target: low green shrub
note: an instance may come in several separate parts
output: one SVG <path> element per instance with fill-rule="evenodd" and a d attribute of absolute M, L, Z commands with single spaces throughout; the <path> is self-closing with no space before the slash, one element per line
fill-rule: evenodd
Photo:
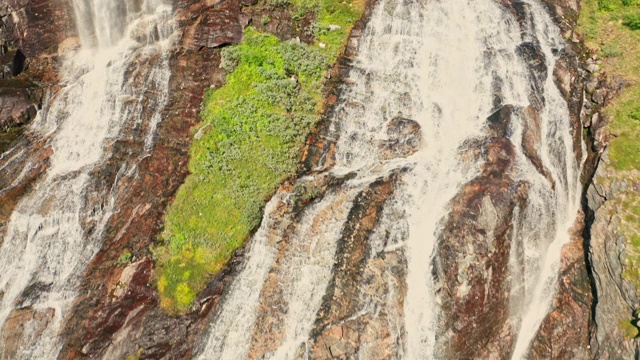
<path fill-rule="evenodd" d="M 185 311 L 209 278 L 224 266 L 232 254 L 261 222 L 261 211 L 267 200 L 285 178 L 295 173 L 302 145 L 322 109 L 322 90 L 325 72 L 331 63 L 325 49 L 292 41 L 281 42 L 277 37 L 247 28 L 244 43 L 223 49 L 221 66 L 229 71 L 226 86 L 206 93 L 202 113 L 204 121 L 211 129 L 192 145 L 189 169 L 191 173 L 165 215 L 165 230 L 162 235 L 163 244 L 154 251 L 158 266 L 158 286 L 163 307 L 173 312 Z"/>
<path fill-rule="evenodd" d="M 630 13 L 625 15 L 624 17 L 623 24 L 624 25 L 630 29 L 635 31 L 636 30 L 640 30 L 640 12 L 633 12 L 635 13 Z"/>
<path fill-rule="evenodd" d="M 601 11 L 609 12 L 614 11 L 617 9 L 616 2 L 615 0 L 598 0 L 598 9 Z"/>
<path fill-rule="evenodd" d="M 124 251 L 115 262 L 116 265 L 126 265 L 130 263 L 132 259 L 133 256 L 131 252 L 127 250 L 128 251 Z"/>
<path fill-rule="evenodd" d="M 315 44 L 309 45 L 293 41 L 281 41 L 276 36 L 262 33 L 252 28 L 246 28 L 243 43 L 222 49 L 221 67 L 228 71 L 226 85 L 205 95 L 201 114 L 208 131 L 193 142 L 190 153 L 189 169 L 191 173 L 179 190 L 165 216 L 165 229 L 161 236 L 161 245 L 153 250 L 157 266 L 157 284 L 163 307 L 171 313 L 185 312 L 211 276 L 223 268 L 234 252 L 260 223 L 265 203 L 283 181 L 295 173 L 305 139 L 324 107 L 322 92 L 326 71 L 335 61 L 343 49 L 351 28 L 359 18 L 364 8 L 363 0 L 267 0 L 268 5 L 288 8 L 292 18 L 301 17 L 311 12 L 315 20 L 311 28 L 331 28 L 335 30 L 317 35 Z"/>

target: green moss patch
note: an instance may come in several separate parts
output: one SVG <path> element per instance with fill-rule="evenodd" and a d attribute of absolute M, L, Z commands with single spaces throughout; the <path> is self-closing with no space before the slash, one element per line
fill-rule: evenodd
<path fill-rule="evenodd" d="M 637 327 L 630 321 L 625 321 L 627 320 L 619 322 L 619 326 L 620 328 L 625 337 L 625 338 L 630 339 L 637 338 L 640 333 L 638 327 Z"/>
<path fill-rule="evenodd" d="M 582 13 L 579 23 L 579 29 L 585 37 L 586 45 L 593 51 L 597 51 L 604 59 L 603 72 L 625 78 L 628 84 L 624 91 L 604 110 L 610 119 L 609 131 L 614 135 L 610 145 L 610 157 L 615 170 L 626 171 L 640 168 L 640 31 L 635 30 L 636 19 L 640 19 L 640 1 L 632 0 L 588 0 L 583 3 Z"/>
<path fill-rule="evenodd" d="M 338 57 L 345 45 L 351 28 L 359 18 L 363 9 L 362 3 L 353 1 L 322 0 L 313 2 L 279 2 L 273 5 L 290 7 L 292 11 L 314 11 L 316 20 L 312 26 L 317 33 L 315 44 L 309 45 L 293 41 L 281 41 L 276 36 L 259 32 L 252 28 L 246 29 L 244 43 L 223 49 L 222 66 L 229 71 L 226 85 L 205 95 L 202 113 L 203 123 L 198 128 L 190 153 L 189 176 L 166 213 L 162 244 L 154 252 L 157 262 L 157 277 L 162 306 L 172 313 L 185 312 L 210 278 L 224 267 L 235 250 L 240 247 L 260 223 L 262 209 L 268 199 L 285 179 L 295 174 L 305 138 L 313 127 L 324 107 L 322 93 L 327 70 Z"/>

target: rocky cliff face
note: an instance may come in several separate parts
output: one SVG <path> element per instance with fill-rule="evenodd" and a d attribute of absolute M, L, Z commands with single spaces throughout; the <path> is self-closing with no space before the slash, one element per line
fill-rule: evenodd
<path fill-rule="evenodd" d="M 202 293 L 189 313 L 174 318 L 161 309 L 155 286 L 153 257 L 149 250 L 156 242 L 156 237 L 161 231 L 164 210 L 187 174 L 188 149 L 193 134 L 191 129 L 200 122 L 199 112 L 205 89 L 222 86 L 226 73 L 220 66 L 220 47 L 242 41 L 244 29 L 253 19 L 261 19 L 267 9 L 252 6 L 256 2 L 231 0 L 217 1 L 177 0 L 173 3 L 178 23 L 178 42 L 171 52 L 171 73 L 169 102 L 162 114 L 163 119 L 158 128 L 158 138 L 154 151 L 137 164 L 135 175 L 117 183 L 118 198 L 116 206 L 119 210 L 109 221 L 103 246 L 88 268 L 81 286 L 81 294 L 66 325 L 65 343 L 59 358 L 70 359 L 90 357 L 121 358 L 141 353 L 143 358 L 190 358 L 195 347 L 230 273 L 234 272 L 241 255 L 216 277 Z M 135 136 L 139 129 L 127 129 L 123 132 L 133 134 L 115 143 L 112 157 L 96 177 L 102 180 L 95 187 L 111 186 L 123 165 L 134 161 L 144 144 L 144 138 Z M 284 39 L 305 36 L 286 16 L 272 22 L 280 25 L 273 31 Z M 119 263 L 118 259 L 124 253 L 131 253 L 131 263 Z M 140 77 L 144 79 L 144 64 Z M 257 26 L 265 26 L 256 21 Z"/>
<path fill-rule="evenodd" d="M 623 229 L 625 200 L 640 190 L 640 182 L 637 177 L 622 179 L 612 178 L 616 171 L 609 165 L 606 150 L 598 164 L 593 181 L 587 193 L 589 209 L 591 213 L 589 235 L 590 242 L 589 257 L 592 269 L 598 302 L 594 306 L 594 326 L 591 338 L 591 347 L 594 358 L 603 359 L 637 358 L 640 348 L 637 337 L 638 331 L 636 327 L 637 310 L 640 306 L 637 284 L 632 274 L 631 264 L 627 257 L 635 255 L 629 251 L 627 244 L 632 240 Z"/>
<path fill-rule="evenodd" d="M 624 80 L 610 77 L 599 70 L 602 63 L 596 56 L 584 50 L 578 34 L 573 31 L 580 3 L 571 1 L 547 1 L 565 31 L 566 37 L 576 44 L 581 55 L 579 65 L 574 67 L 582 84 L 578 86 L 579 92 L 576 97 L 580 122 L 588 135 L 588 158 L 583 176 L 585 187 L 583 199 L 584 224 L 580 224 L 583 244 L 575 243 L 583 252 L 587 265 L 586 272 L 571 270 L 575 265 L 568 265 L 569 274 L 574 280 L 562 275 L 567 283 L 574 284 L 577 279 L 589 276 L 593 300 L 589 324 L 589 357 L 596 359 L 628 359 L 637 358 L 640 351 L 637 335 L 637 310 L 640 305 L 637 284 L 633 275 L 634 269 L 629 257 L 634 255 L 628 252 L 626 244 L 631 240 L 628 232 L 624 231 L 624 205 L 640 188 L 636 176 L 619 176 L 609 163 L 607 147 L 610 134 L 607 130 L 607 118 L 602 111 L 623 88 Z M 565 299 L 572 299 L 569 303 L 574 310 L 587 297 L 587 286 L 574 286 L 571 290 L 563 291 Z M 556 319 L 567 318 L 565 311 L 557 314 Z M 567 302 L 558 298 L 562 307 L 566 309 Z M 577 248 L 575 253 L 566 259 L 577 258 Z M 566 329 L 571 329 L 573 324 L 567 323 Z"/>
<path fill-rule="evenodd" d="M 599 70 L 602 63 L 596 56 L 584 50 L 578 34 L 573 31 L 580 3 L 571 1 L 547 1 L 565 32 L 565 37 L 577 45 L 577 50 L 581 55 L 579 64 L 572 66 L 581 84 L 576 87 L 579 91 L 574 97 L 580 122 L 588 135 L 588 157 L 583 176 L 585 187 L 583 199 L 584 224 L 576 224 L 583 229 L 577 234 L 573 255 L 567 256 L 567 272 L 561 275 L 561 297 L 557 298 L 560 312 L 551 314 L 547 320 L 565 321 L 568 312 L 574 314 L 584 300 L 593 297 L 589 322 L 589 357 L 596 359 L 628 359 L 637 358 L 639 351 L 637 320 L 637 310 L 640 305 L 633 261 L 627 245 L 631 240 L 629 232 L 625 230 L 625 209 L 634 195 L 640 188 L 637 175 L 620 176 L 609 162 L 607 148 L 610 135 L 606 127 L 608 120 L 602 111 L 624 87 L 624 80 L 610 77 Z M 564 329 L 575 329 L 568 332 L 569 338 L 559 337 L 565 341 L 575 339 L 576 328 L 570 323 L 565 323 Z M 586 272 L 569 263 L 578 258 L 580 263 L 586 260 L 587 265 Z M 590 295 L 584 281 L 575 282 L 588 276 L 591 282 Z M 545 342 L 539 335 L 534 351 Z M 545 352 L 553 349 L 552 344 L 547 343 Z M 578 254 L 584 250 L 584 260 Z M 545 325 L 541 329 L 541 335 L 545 334 Z M 575 354 L 565 354 L 571 358 L 575 358 Z M 563 76 L 558 76 L 558 80 L 561 84 Z M 567 284 L 579 284 L 568 288 Z M 578 243 L 580 237 L 584 242 Z M 554 338 L 549 336 L 546 341 Z"/>
<path fill-rule="evenodd" d="M 161 311 L 153 284 L 153 261 L 149 249 L 160 230 L 163 211 L 186 175 L 188 147 L 205 89 L 222 85 L 225 73 L 220 67 L 220 46 L 241 41 L 244 27 L 254 19 L 260 19 L 265 12 L 249 0 L 196 1 L 176 0 L 175 5 L 181 40 L 171 54 L 171 96 L 158 131 L 159 137 L 155 150 L 138 164 L 136 174 L 118 184 L 117 212 L 109 221 L 103 246 L 87 270 L 73 313 L 66 324 L 65 343 L 60 358 L 121 358 L 139 353 L 143 358 L 187 358 L 193 354 L 224 291 L 243 260 L 242 248 L 227 269 L 217 276 L 200 296 L 190 314 L 174 318 Z M 513 345 L 505 288 L 510 282 L 507 270 L 515 207 L 527 201 L 527 187 L 508 176 L 514 157 L 513 145 L 505 140 L 512 109 L 506 105 L 487 121 L 486 137 L 478 150 L 487 156 L 481 175 L 464 186 L 454 200 L 438 250 L 437 276 L 443 284 L 443 326 L 454 330 L 440 346 L 454 358 L 505 358 Z M 640 305 L 634 285 L 623 277 L 624 236 L 620 232 L 615 209 L 624 193 L 640 186 L 633 181 L 608 183 L 599 175 L 607 172 L 605 157 L 587 194 L 590 203 L 585 208 L 587 229 L 578 218 L 571 242 L 562 249 L 562 263 L 553 306 L 532 343 L 531 359 L 632 358 L 638 351 L 637 339 L 625 339 L 618 322 L 630 318 Z M 378 179 L 357 195 L 342 234 L 332 281 L 313 328 L 312 358 L 348 358 L 362 353 L 369 358 L 384 358 L 401 353 L 401 330 L 393 332 L 388 322 L 401 323 L 403 299 L 406 295 L 406 258 L 401 248 L 375 251 L 369 241 L 401 177 L 401 172 Z M 38 139 L 24 136 L 13 142 L 18 133 L 14 130 L 27 124 L 58 81 L 56 67 L 66 47 L 74 47 L 73 28 L 66 2 L 55 0 L 11 0 L 0 6 L 1 35 L 4 42 L 2 72 L 5 80 L 0 80 L 0 152 L 8 148 L 8 142 L 27 150 L 23 156 L 41 160 L 17 179 L 18 165 L 0 162 L 0 233 L 18 199 L 34 184 L 47 165 L 50 150 Z M 607 99 L 597 87 L 600 82 L 578 59 L 578 48 L 570 47 L 552 74 L 568 103 L 576 131 L 587 128 L 596 140 L 588 154 L 585 184 L 590 176 L 596 159 L 606 144 L 598 111 Z M 120 168 L 132 160 L 144 144 L 133 129 L 124 130 L 134 135 L 113 144 L 113 155 L 97 174 L 96 189 L 113 184 Z M 310 139 L 303 161 L 306 174 L 331 166 L 336 141 L 326 121 Z M 388 128 L 395 143 L 385 145 L 390 158 L 408 156 L 419 145 L 415 133 L 420 131 L 409 119 L 399 119 Z M 355 53 L 366 18 L 355 28 L 345 57 L 332 72 L 333 85 L 328 96 L 330 105 L 338 96 L 340 82 L 347 80 L 351 57 Z M 20 323 L 24 316 L 47 322 L 47 314 L 24 309 L 15 313 L 1 335 L 10 348 L 3 356 L 9 358 L 22 339 Z M 572 41 L 578 2 L 546 0 L 558 23 L 562 25 L 567 40 Z M 268 25 L 254 24 L 286 38 L 309 36 L 284 13 L 278 13 Z M 261 332 L 283 336 L 266 314 L 255 333 L 251 351 L 256 357 L 270 351 L 269 338 L 262 338 Z M 536 165 L 536 109 L 531 109 L 532 127 L 527 133 L 527 156 Z M 297 219 L 313 196 L 279 209 L 283 219 Z M 314 186 L 322 190 L 315 197 L 338 188 L 341 180 L 318 177 Z M 522 54 L 535 72 L 537 49 L 522 48 Z M 278 299 L 277 272 L 264 296 Z M 365 299 L 385 311 L 360 311 Z M 503 1 L 517 15 L 522 15 L 522 3 Z M 462 290 L 458 273 L 466 274 L 465 280 L 476 285 Z M 126 265 L 117 261 L 124 252 L 132 253 L 132 261 Z M 461 264 L 458 254 L 475 255 L 474 261 Z M 34 76 L 33 83 L 19 76 L 23 71 Z M 470 244 L 457 243 L 458 238 L 466 238 Z M 591 285 L 596 284 L 595 306 Z M 584 263 L 587 252 L 592 269 Z M 490 270 L 491 280 L 483 280 Z"/>
<path fill-rule="evenodd" d="M 58 81 L 58 69 L 60 58 L 66 49 L 63 44 L 73 43 L 73 21 L 69 16 L 68 2 L 60 0 L 26 1 L 18 0 L 7 0 L 0 5 L 0 154 L 12 148 L 14 153 L 18 153 L 13 161 L 8 162 L 4 156 L 0 156 L 0 232 L 2 236 L 7 221 L 19 199 L 24 195 L 47 166 L 47 159 L 50 154 L 50 149 L 44 147 L 44 142 L 29 133 L 21 137 L 26 128 L 51 92 L 55 92 Z M 20 164 L 25 162 L 28 158 L 36 159 L 37 166 L 22 170 Z"/>
<path fill-rule="evenodd" d="M 60 0 L 41 0 L 35 1 L 9 0 L 0 5 L 0 153 L 5 151 L 13 140 L 19 135 L 26 124 L 31 121 L 42 104 L 43 96 L 58 82 L 57 67 L 61 57 L 74 42 L 73 37 L 74 27 L 68 2 Z"/>
<path fill-rule="evenodd" d="M 555 296 L 551 310 L 540 326 L 538 333 L 532 342 L 531 358 L 540 359 L 585 359 L 590 358 L 588 341 L 592 324 L 591 313 L 594 302 L 590 272 L 585 256 L 588 243 L 584 238 L 585 228 L 584 210 L 578 217 L 571 231 L 571 242 L 562 249 L 562 261 Z M 569 106 L 575 136 L 577 157 L 581 157 L 582 148 L 577 143 L 583 130 L 585 105 L 583 94 L 589 74 L 582 69 L 581 48 L 572 31 L 576 26 L 580 8 L 579 1 L 571 0 L 545 0 L 548 9 L 561 29 L 568 46 L 553 72 L 555 82 Z M 586 157 L 581 178 L 583 185 L 587 186 L 597 155 L 592 148 L 589 139 L 585 139 L 588 143 Z"/>
<path fill-rule="evenodd" d="M 637 358 L 640 351 L 637 322 L 640 303 L 636 273 L 635 255 L 632 249 L 633 233 L 627 230 L 629 226 L 625 218 L 633 208 L 634 200 L 640 189 L 639 177 L 637 173 L 620 174 L 610 163 L 608 155 L 608 143 L 610 135 L 607 128 L 608 118 L 600 111 L 625 87 L 622 79 L 610 78 L 598 70 L 599 61 L 594 57 L 590 57 L 584 65 L 587 75 L 585 91 L 585 108 L 583 112 L 583 122 L 591 131 L 593 138 L 593 147 L 598 156 L 594 165 L 593 175 L 585 194 L 585 203 L 586 221 L 585 238 L 588 243 L 588 262 L 590 266 L 594 295 L 597 300 L 593 307 L 593 322 L 590 337 L 592 358 L 601 359 Z"/>

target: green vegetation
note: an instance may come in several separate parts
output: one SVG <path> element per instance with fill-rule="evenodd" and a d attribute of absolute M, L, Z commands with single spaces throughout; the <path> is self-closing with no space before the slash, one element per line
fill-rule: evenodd
<path fill-rule="evenodd" d="M 616 41 L 612 41 L 612 42 L 606 44 L 602 46 L 602 52 L 605 58 L 609 58 L 616 57 L 622 55 L 622 51 Z"/>
<path fill-rule="evenodd" d="M 308 45 L 293 41 L 281 41 L 275 35 L 261 33 L 251 27 L 246 29 L 244 43 L 223 49 L 221 66 L 229 72 L 226 85 L 205 95 L 202 112 L 203 122 L 191 148 L 189 168 L 191 174 L 178 192 L 165 217 L 165 230 L 162 235 L 163 244 L 154 250 L 158 269 L 158 287 L 163 307 L 173 313 L 185 312 L 213 274 L 221 270 L 236 249 L 242 245 L 261 220 L 261 211 L 267 200 L 284 180 L 295 173 L 305 138 L 316 122 L 324 106 L 322 92 L 327 70 L 342 52 L 351 28 L 363 12 L 363 4 L 357 0 L 294 0 L 268 0 L 269 6 L 287 6 L 293 17 L 310 12 L 316 17 L 312 27 L 317 35 L 315 44 Z"/>
<path fill-rule="evenodd" d="M 614 168 L 621 171 L 640 169 L 640 31 L 633 30 L 640 22 L 640 0 L 591 0 L 583 2 L 583 8 L 579 24 L 587 46 L 593 52 L 599 52 L 605 59 L 602 70 L 609 74 L 622 77 L 628 82 L 627 87 L 617 99 L 604 110 L 610 119 L 609 131 L 615 136 L 611 142 L 610 155 Z"/>
<path fill-rule="evenodd" d="M 640 0 L 588 0 L 582 3 L 582 12 L 579 25 L 589 51 L 598 53 L 604 57 L 602 71 L 609 75 L 610 80 L 613 76 L 624 78 L 626 82 L 625 88 L 617 98 L 603 110 L 609 120 L 608 131 L 613 135 L 609 147 L 609 157 L 613 168 L 607 175 L 605 181 L 609 183 L 629 184 L 638 180 L 640 167 L 640 30 Z M 626 249 L 627 254 L 624 265 L 624 278 L 635 283 L 640 289 L 640 194 L 628 187 L 616 190 L 616 197 L 610 200 L 610 209 L 620 216 L 620 231 L 627 240 Z M 636 319 L 622 319 L 618 325 L 627 338 L 634 338 L 640 335 Z"/>
<path fill-rule="evenodd" d="M 136 353 L 127 355 L 126 360 L 139 360 L 141 357 L 143 353 L 144 349 L 140 348 Z"/>
<path fill-rule="evenodd" d="M 637 12 L 631 13 L 629 13 L 624 16 L 623 25 L 627 27 L 632 30 L 640 30 L 640 12 L 635 11 Z"/>
<path fill-rule="evenodd" d="M 638 327 L 637 327 L 630 321 L 621 321 L 619 325 L 624 335 L 627 339 L 632 339 L 637 337 L 640 333 Z"/>
<path fill-rule="evenodd" d="M 127 250 L 128 251 L 124 251 L 115 262 L 116 265 L 127 265 L 131 262 L 132 258 L 132 254 L 131 252 Z"/>

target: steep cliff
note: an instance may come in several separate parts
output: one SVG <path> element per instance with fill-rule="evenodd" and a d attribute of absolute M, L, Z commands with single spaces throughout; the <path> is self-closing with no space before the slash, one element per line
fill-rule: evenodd
<path fill-rule="evenodd" d="M 397 204 L 413 200 L 403 192 L 413 181 L 412 164 L 402 163 L 425 147 L 424 133 L 434 131 L 405 115 L 394 113 L 386 106 L 418 107 L 410 72 L 404 92 L 369 97 L 381 78 L 398 87 L 378 66 L 367 67 L 356 57 L 363 52 L 372 59 L 394 52 L 421 37 L 409 28 L 425 18 L 403 1 L 368 2 L 364 17 L 353 30 L 345 53 L 329 73 L 325 112 L 315 132 L 309 137 L 297 175 L 286 180 L 269 203 L 255 238 L 232 254 L 229 262 L 183 310 L 184 315 L 167 315 L 157 291 L 156 249 L 165 211 L 188 175 L 189 147 L 197 135 L 193 129 L 200 121 L 201 102 L 207 88 L 223 87 L 228 70 L 221 66 L 223 47 L 241 42 L 248 24 L 286 40 L 312 41 L 309 17 L 295 18 L 282 5 L 245 0 L 199 1 L 174 0 L 178 39 L 169 54 L 169 92 L 153 150 L 147 153 L 143 127 L 128 123 L 103 164 L 94 169 L 86 201 L 106 206 L 97 194 L 115 194 L 101 246 L 83 275 L 78 297 L 65 321 L 60 358 L 187 358 L 199 354 L 232 354 L 236 349 L 232 335 L 242 339 L 240 346 L 251 359 L 273 354 L 327 358 L 389 358 L 415 355 L 408 328 L 428 313 L 415 314 L 407 298 L 416 296 L 409 269 L 432 267 L 433 299 L 441 310 L 433 320 L 431 351 L 447 358 L 508 358 L 517 350 L 533 359 L 633 358 L 638 352 L 637 310 L 639 306 L 636 240 L 640 185 L 638 171 L 615 171 L 606 150 L 610 136 L 604 109 L 620 89 L 618 77 L 607 78 L 600 59 L 585 51 L 576 28 L 581 5 L 573 0 L 544 0 L 567 45 L 541 38 L 539 12 L 526 2 L 504 0 L 492 11 L 505 17 L 518 42 L 516 48 L 487 54 L 486 69 L 511 50 L 524 71 L 516 74 L 532 80 L 522 99 L 509 99 L 509 76 L 491 80 L 492 98 L 475 129 L 474 138 L 464 142 L 461 168 L 477 168 L 477 172 L 462 181 L 445 207 L 432 255 L 417 264 L 412 260 L 407 210 Z M 56 97 L 60 60 L 79 46 L 67 2 L 55 0 L 23 1 L 11 0 L 0 5 L 2 79 L 0 83 L 0 150 L 25 149 L 24 153 L 0 160 L 0 238 L 17 202 L 36 185 L 50 164 L 51 149 L 42 138 L 21 134 L 43 103 Z M 526 231 L 542 243 L 553 239 L 535 227 L 562 227 L 553 221 L 534 223 L 537 191 L 560 188 L 543 156 L 542 120 L 551 90 L 545 87 L 548 77 L 568 104 L 571 160 L 585 163 L 579 180 L 585 187 L 582 209 L 571 228 L 569 241 L 559 250 L 559 278 L 550 277 L 547 286 L 554 294 L 547 310 L 543 304 L 525 305 L 523 298 L 532 294 L 525 283 Z M 52 321 L 54 310 L 25 306 L 12 312 L 2 331 L 0 356 L 9 359 Z M 373 30 L 379 36 L 397 30 L 394 46 L 383 50 L 374 39 L 362 40 L 373 9 L 387 18 Z M 142 87 L 158 57 L 143 58 L 128 73 L 133 88 Z M 539 325 L 519 348 L 520 325 L 527 320 Z M 254 269 L 255 249 L 268 251 L 274 262 Z M 150 105 L 159 99 L 151 91 L 144 96 L 142 118 L 154 117 Z M 30 299 L 48 285 L 35 283 L 21 298 Z M 539 306 L 546 311 L 538 323 L 525 317 Z M 361 148 L 340 153 L 335 149 L 357 139 Z M 86 234 L 92 234 L 97 226 L 89 215 L 82 224 Z M 256 285 L 248 273 L 264 270 L 264 285 Z M 372 127 L 382 135 L 368 139 L 371 118 L 381 123 Z M 524 162 L 534 177 L 528 179 L 518 172 Z M 414 57 L 400 65 L 406 72 L 415 66 Z M 23 170 L 20 160 L 28 159 L 35 165 Z M 350 114 L 361 114 L 351 123 L 342 121 Z M 435 106 L 432 117 L 442 116 L 442 108 Z M 307 253 L 319 262 L 305 265 Z M 234 296 L 241 300 L 242 308 L 233 308 Z M 369 167 L 351 164 L 360 157 Z M 364 103 L 379 112 L 372 117 Z M 236 290 L 245 285 L 253 294 Z M 521 120 L 525 126 L 513 136 Z M 366 92 L 351 85 L 364 84 Z"/>
<path fill-rule="evenodd" d="M 137 164 L 134 176 L 118 182 L 119 172 L 126 163 L 136 160 L 137 149 L 144 148 L 144 139 L 133 136 L 121 140 L 115 145 L 113 154 L 97 176 L 101 180 L 95 187 L 105 187 L 116 182 L 117 201 L 115 206 L 120 210 L 109 219 L 101 249 L 91 263 L 84 276 L 79 297 L 65 326 L 64 345 L 59 358 L 105 357 L 120 358 L 137 354 L 143 358 L 188 358 L 199 343 L 200 337 L 224 287 L 242 259 L 243 248 L 239 250 L 232 261 L 208 283 L 195 299 L 189 299 L 182 315 L 169 314 L 161 306 L 161 299 L 156 287 L 158 277 L 153 250 L 159 243 L 158 238 L 163 226 L 163 213 L 187 175 L 189 147 L 195 137 L 202 137 L 192 130 L 201 120 L 200 110 L 205 90 L 223 86 L 228 71 L 221 66 L 222 47 L 242 42 L 245 28 L 250 23 L 259 30 L 273 33 L 283 40 L 299 38 L 308 41 L 310 23 L 302 25 L 292 19 L 289 10 L 281 5 L 230 0 L 215 2 L 185 1 L 174 1 L 175 16 L 177 20 L 178 40 L 170 55 L 171 74 L 168 103 L 162 113 L 163 120 L 158 127 L 158 139 L 154 150 Z M 201 283 L 206 283 L 210 276 L 202 273 Z M 136 128 L 126 131 L 135 134 Z M 261 21 L 268 16 L 270 21 Z"/>
<path fill-rule="evenodd" d="M 637 111 L 640 107 L 638 100 L 639 87 L 637 66 L 640 34 L 629 25 L 628 18 L 640 13 L 640 3 L 625 1 L 584 1 L 577 34 L 582 38 L 585 48 L 585 108 L 583 112 L 583 124 L 590 129 L 593 140 L 593 150 L 600 155 L 592 179 L 585 194 L 586 227 L 585 236 L 588 243 L 588 260 L 591 270 L 596 301 L 593 308 L 593 326 L 590 338 L 592 357 L 600 359 L 637 358 L 639 351 L 638 337 L 637 310 L 640 305 L 638 294 L 638 229 L 640 229 L 638 201 L 639 179 Z"/>

